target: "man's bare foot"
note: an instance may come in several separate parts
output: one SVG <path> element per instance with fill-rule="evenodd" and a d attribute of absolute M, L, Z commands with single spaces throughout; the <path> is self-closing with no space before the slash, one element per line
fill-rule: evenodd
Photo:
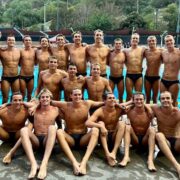
<path fill-rule="evenodd" d="M 127 164 L 130 162 L 130 158 L 129 157 L 125 158 L 127 157 L 123 158 L 123 160 L 118 164 L 120 167 L 124 167 L 128 165 Z"/>
<path fill-rule="evenodd" d="M 111 156 L 111 155 L 110 153 L 107 157 L 108 164 L 113 167 L 114 166 L 115 166 L 117 162 L 115 158 Z"/>
<path fill-rule="evenodd" d="M 86 173 L 86 163 L 81 163 L 80 166 L 80 170 L 79 174 L 82 175 L 86 175 L 87 171 Z"/>
<path fill-rule="evenodd" d="M 8 164 L 10 164 L 12 160 L 12 158 L 11 153 L 7 153 L 5 157 L 3 159 L 3 163 Z"/>
<path fill-rule="evenodd" d="M 33 179 L 36 175 L 38 168 L 39 170 L 39 165 L 38 167 L 37 163 L 36 163 L 32 165 L 31 168 L 30 175 L 29 173 L 28 179 Z"/>
<path fill-rule="evenodd" d="M 39 171 L 37 178 L 40 179 L 45 179 L 45 178 L 47 175 L 47 165 L 41 165 Z"/>
<path fill-rule="evenodd" d="M 157 170 L 155 167 L 154 163 L 152 161 L 148 161 L 147 163 L 148 169 L 150 172 L 156 172 Z"/>
<path fill-rule="evenodd" d="M 180 180 L 180 164 L 177 169 L 178 176 L 179 180 Z"/>
<path fill-rule="evenodd" d="M 80 165 L 77 161 L 77 163 L 73 163 L 73 171 L 74 175 L 78 176 L 80 172 Z"/>

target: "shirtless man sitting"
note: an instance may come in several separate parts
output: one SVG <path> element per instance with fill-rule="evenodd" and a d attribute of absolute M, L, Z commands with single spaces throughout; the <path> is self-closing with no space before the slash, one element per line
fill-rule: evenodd
<path fill-rule="evenodd" d="M 180 179 L 180 165 L 175 158 L 173 154 L 173 153 L 180 154 L 180 112 L 177 108 L 172 105 L 173 102 L 171 93 L 167 91 L 163 91 L 165 92 L 161 92 L 160 97 L 161 105 L 153 105 L 152 108 L 153 112 L 157 119 L 158 131 L 156 134 L 156 140 L 160 149 L 167 158 L 172 164 L 176 170 L 178 174 L 178 178 Z"/>
<path fill-rule="evenodd" d="M 180 51 L 179 49 L 174 47 L 175 42 L 173 36 L 171 35 L 167 35 L 164 39 L 167 50 L 163 51 L 162 54 L 163 61 L 164 65 L 164 70 L 163 75 L 161 80 L 160 89 L 161 92 L 166 91 L 167 91 L 171 92 L 173 99 L 173 105 L 176 106 L 178 105 L 177 101 L 179 90 L 179 82 L 178 77 L 179 79 L 180 65 Z"/>
<path fill-rule="evenodd" d="M 85 78 L 82 77 L 80 78 L 76 76 L 77 72 L 77 68 L 75 64 L 71 63 L 70 63 L 68 67 L 68 77 L 62 79 L 61 82 L 61 83 L 63 87 L 65 97 L 65 101 L 71 101 L 71 94 L 73 89 L 76 88 L 80 89 L 83 93 L 83 89 L 85 82 Z"/>
<path fill-rule="evenodd" d="M 28 178 L 31 179 L 35 177 L 38 170 L 39 169 L 39 172 L 37 176 L 38 179 L 44 179 L 47 175 L 47 169 L 48 161 L 50 157 L 52 150 L 53 149 L 56 137 L 56 133 L 55 120 L 59 113 L 58 108 L 51 106 L 50 104 L 52 97 L 52 93 L 47 89 L 42 89 L 40 93 L 39 94 L 39 103 L 40 103 L 36 110 L 34 114 L 34 124 L 33 122 L 34 133 L 27 128 L 26 127 L 22 128 L 20 133 L 21 137 L 22 144 L 26 154 L 30 162 L 31 166 L 31 170 L 29 175 Z M 44 147 L 45 149 L 43 158 L 40 167 L 40 169 L 38 165 L 33 152 L 33 148 L 40 148 Z"/>
<path fill-rule="evenodd" d="M 8 141 L 12 142 L 16 142 L 17 140 L 16 146 L 19 147 L 21 143 L 18 142 L 19 141 L 20 133 L 20 129 L 24 127 L 26 122 L 28 118 L 28 110 L 23 104 L 23 99 L 21 94 L 19 93 L 14 93 L 12 97 L 12 101 L 11 103 L 6 105 L 4 103 L 0 110 L 0 118 L 2 122 L 2 124 L 0 127 L 0 140 L 4 141 L 4 142 Z M 10 163 L 11 161 L 11 159 L 15 152 L 17 148 L 15 147 L 3 158 L 3 163 Z M 32 124 L 30 123 L 28 123 L 28 128 L 30 129 L 32 128 Z"/>
<path fill-rule="evenodd" d="M 15 38 L 13 35 L 9 35 L 7 38 L 7 48 L 3 49 L 0 49 L 0 57 L 2 64 L 3 68 L 2 79 L 1 77 L 2 82 L 1 87 L 3 99 L 3 103 L 6 103 L 8 100 L 9 91 L 11 87 L 12 93 L 20 91 L 19 90 L 19 83 L 18 66 L 20 58 L 20 50 L 16 48 L 15 47 Z"/>
<path fill-rule="evenodd" d="M 116 162 L 116 157 L 117 151 L 124 136 L 125 127 L 125 123 L 123 121 L 119 121 L 119 119 L 122 114 L 122 110 L 120 105 L 116 105 L 116 102 L 114 94 L 110 93 L 106 93 L 104 97 L 105 105 L 96 110 L 89 118 L 86 122 L 86 126 L 91 127 L 95 127 L 100 129 L 100 136 L 102 145 L 105 152 L 105 155 L 110 166 L 115 166 L 117 161 Z"/>
<path fill-rule="evenodd" d="M 159 72 L 162 61 L 162 51 L 161 49 L 156 47 L 157 43 L 157 40 L 155 36 L 149 36 L 147 39 L 147 41 L 149 48 L 145 50 L 144 55 L 144 56 L 146 59 L 147 68 L 146 71 L 145 79 L 144 83 L 146 95 L 146 103 L 148 103 L 149 105 L 151 98 L 151 91 L 152 93 L 152 97 L 153 103 L 157 103 L 157 98 L 160 87 L 160 79 Z"/>
<path fill-rule="evenodd" d="M 33 48 L 32 47 L 32 40 L 30 36 L 29 35 L 25 35 L 27 36 L 24 36 L 23 41 L 24 45 L 24 49 L 22 49 L 20 50 L 21 54 L 20 63 L 21 68 L 20 73 L 19 80 L 20 78 L 20 90 L 23 96 L 23 100 L 25 98 L 26 92 L 26 88 L 27 90 L 27 100 L 30 101 L 32 92 L 34 87 L 34 66 L 36 63 L 36 59 L 35 55 L 36 50 Z"/>
<path fill-rule="evenodd" d="M 132 96 L 133 89 L 135 89 L 135 91 L 142 91 L 143 80 L 142 75 L 142 68 L 143 56 L 145 48 L 141 47 L 138 46 L 139 40 L 139 34 L 135 33 L 131 35 L 131 47 L 125 50 L 124 50 L 126 58 L 126 65 L 127 69 L 126 80 L 126 86 L 127 96 L 127 100 L 130 100 Z"/>
<path fill-rule="evenodd" d="M 107 77 L 106 70 L 107 59 L 110 51 L 110 48 L 104 44 L 104 34 L 102 30 L 98 29 L 94 31 L 94 39 L 95 43 L 91 45 L 90 44 L 87 48 L 88 57 L 90 60 L 90 62 L 91 64 L 98 63 L 100 64 L 101 76 L 106 78 Z"/>
<path fill-rule="evenodd" d="M 59 142 L 61 147 L 71 162 L 73 167 L 74 174 L 77 175 L 85 175 L 86 173 L 86 168 L 87 162 L 97 143 L 99 134 L 99 130 L 96 128 L 92 128 L 88 133 L 86 128 L 85 123 L 88 117 L 88 113 L 90 108 L 93 107 L 98 107 L 104 104 L 102 103 L 104 102 L 95 102 L 90 100 L 84 101 L 86 100 L 82 100 L 82 94 L 81 90 L 77 89 L 74 89 L 71 94 L 72 102 L 70 102 L 52 101 L 52 105 L 56 106 L 63 110 L 64 114 L 65 126 L 65 130 L 59 129 L 58 128 L 57 134 L 57 138 Z M 81 147 L 87 147 L 85 154 L 80 164 L 74 156 L 71 149 L 73 147 L 77 149 Z"/>
<path fill-rule="evenodd" d="M 110 73 L 109 82 L 112 90 L 114 91 L 115 85 L 117 85 L 119 100 L 119 102 L 121 102 L 123 101 L 124 85 L 124 80 L 123 71 L 125 60 L 125 55 L 123 51 L 122 53 L 122 43 L 123 43 L 121 39 L 118 38 L 114 40 L 114 50 L 111 52 L 110 52 L 108 60 L 108 64 L 110 68 Z"/>
<path fill-rule="evenodd" d="M 60 83 L 62 79 L 68 76 L 68 75 L 65 71 L 58 69 L 57 70 L 58 63 L 57 58 L 53 56 L 50 56 L 49 59 L 49 65 L 48 63 L 49 69 L 42 71 L 41 71 L 39 75 L 38 86 L 35 93 L 35 96 L 40 92 L 42 88 L 46 88 L 51 91 L 51 92 L 53 95 L 53 99 L 58 100 L 60 99 Z"/>
<path fill-rule="evenodd" d="M 145 100 L 144 94 L 138 92 L 133 95 L 133 100 L 134 106 L 127 112 L 127 116 L 131 123 L 126 125 L 125 136 L 125 152 L 123 160 L 118 164 L 122 167 L 125 167 L 130 160 L 129 152 L 130 144 L 131 143 L 139 148 L 148 147 L 149 152 L 148 157 L 147 165 L 150 172 L 155 172 L 156 170 L 153 160 L 154 156 L 155 142 L 155 128 L 151 127 L 150 127 L 153 116 L 151 109 L 146 107 L 144 102 Z"/>

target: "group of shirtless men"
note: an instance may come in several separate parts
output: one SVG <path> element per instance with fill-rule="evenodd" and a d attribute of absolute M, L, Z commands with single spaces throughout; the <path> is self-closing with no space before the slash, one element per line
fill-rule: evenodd
<path fill-rule="evenodd" d="M 3 159 L 3 163 L 10 163 L 13 156 L 20 145 L 22 145 L 31 164 L 31 169 L 28 178 L 34 178 L 38 172 L 37 178 L 44 179 L 47 175 L 47 164 L 57 138 L 61 148 L 65 153 L 71 162 L 73 167 L 73 171 L 75 175 L 85 175 L 87 162 L 98 142 L 102 145 L 107 161 L 110 166 L 118 165 L 124 168 L 130 161 L 129 148 L 131 143 L 138 147 L 148 147 L 148 156 L 147 165 L 150 172 L 156 171 L 154 163 L 154 156 L 155 142 L 163 153 L 170 161 L 177 172 L 180 179 L 180 165 L 174 155 L 180 153 L 180 112 L 177 107 L 177 100 L 179 89 L 180 50 L 174 47 L 174 37 L 168 34 L 165 38 L 166 49 L 161 49 L 156 46 L 156 36 L 149 36 L 147 40 L 148 44 L 148 48 L 138 46 L 140 36 L 136 33 L 131 36 L 131 47 L 127 49 L 122 49 L 122 39 L 114 39 L 114 49 L 109 49 L 103 42 L 103 32 L 97 29 L 94 34 L 94 44 L 90 45 L 82 43 L 82 36 L 80 32 L 73 33 L 73 43 L 66 43 L 66 38 L 62 35 L 56 36 L 56 46 L 50 45 L 47 37 L 42 37 L 40 41 L 40 47 L 33 48 L 31 37 L 27 35 L 23 37 L 24 49 L 19 49 L 15 48 L 15 36 L 7 36 L 7 47 L 0 47 L 0 57 L 3 68 L 1 87 L 3 98 L 3 104 L 0 110 L 0 116 L 2 123 L 0 127 L 0 139 L 3 141 L 16 141 L 15 145 L 6 155 Z M 38 84 L 35 94 L 35 98 L 30 98 L 34 87 L 34 65 L 39 64 Z M 72 152 L 72 148 L 79 149 L 81 146 L 86 148 L 82 161 L 79 163 Z M 44 155 L 40 166 L 38 165 L 34 155 L 34 149 L 44 147 Z M 142 69 L 142 63 L 145 56 L 147 67 L 144 83 L 147 100 L 145 104 L 145 95 L 141 93 L 143 84 Z M 116 154 L 124 137 L 124 156 L 122 160 L 117 162 Z M 127 71 L 125 80 L 127 96 L 127 101 L 123 103 L 124 82 L 123 71 L 124 65 L 126 65 Z M 159 71 L 161 63 L 164 63 L 164 69 L 163 76 L 160 83 Z M 115 85 L 117 85 L 119 98 L 119 102 L 117 102 L 113 93 Z M 86 76 L 88 60 L 91 63 L 91 69 L 90 76 Z M 10 87 L 13 93 L 11 103 L 7 104 Z M 108 81 L 106 71 L 106 65 L 110 66 L 110 76 Z M 87 89 L 88 95 L 88 100 L 84 100 L 83 95 L 84 89 Z M 62 89 L 64 91 L 65 101 L 59 101 Z M 157 105 L 157 97 L 160 88 L 160 105 Z M 122 115 L 126 114 L 129 121 L 122 121 Z M 152 124 L 155 117 L 157 120 L 157 130 Z M 61 119 L 65 120 L 65 128 L 60 127 L 62 123 Z M 151 99 L 151 90 L 153 95 L 152 99 L 153 103 L 149 104 Z M 23 101 L 26 95 L 26 90 L 28 102 Z M 20 74 L 18 74 L 18 67 L 20 65 Z M 55 123 L 59 126 L 56 129 Z"/>

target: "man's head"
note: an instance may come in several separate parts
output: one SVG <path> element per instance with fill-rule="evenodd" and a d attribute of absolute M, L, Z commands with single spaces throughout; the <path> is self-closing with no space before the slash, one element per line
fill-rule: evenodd
<path fill-rule="evenodd" d="M 138 33 L 133 33 L 131 36 L 131 45 L 133 46 L 137 46 L 139 43 L 139 39 L 140 37 Z"/>
<path fill-rule="evenodd" d="M 164 39 L 166 47 L 169 48 L 174 48 L 175 41 L 173 36 L 171 35 L 166 35 Z"/>
<path fill-rule="evenodd" d="M 101 71 L 100 68 L 100 64 L 99 63 L 95 63 L 91 65 L 91 74 L 93 77 L 97 77 L 100 76 Z"/>
<path fill-rule="evenodd" d="M 71 97 L 72 101 L 77 103 L 80 102 L 81 102 L 82 98 L 82 91 L 80 89 L 76 88 L 72 90 Z"/>
<path fill-rule="evenodd" d="M 149 48 L 155 48 L 157 44 L 157 40 L 155 36 L 148 36 L 147 41 Z"/>
<path fill-rule="evenodd" d="M 115 50 L 121 50 L 123 42 L 122 39 L 118 38 L 117 37 L 114 41 L 114 46 Z"/>
<path fill-rule="evenodd" d="M 17 92 L 15 92 L 14 94 L 13 92 L 12 99 L 12 104 L 15 109 L 20 109 L 21 105 L 23 101 L 23 98 L 21 93 Z"/>
<path fill-rule="evenodd" d="M 56 44 L 59 46 L 64 46 L 65 42 L 65 36 L 61 34 L 58 34 L 56 37 Z"/>
<path fill-rule="evenodd" d="M 58 65 L 58 61 L 56 57 L 55 56 L 51 56 L 47 59 L 49 59 L 49 69 L 55 70 L 56 68 L 57 70 Z"/>
<path fill-rule="evenodd" d="M 141 92 L 135 92 L 132 97 L 133 98 L 133 102 L 136 108 L 137 107 L 143 107 L 144 105 L 145 99 L 145 95 Z"/>
<path fill-rule="evenodd" d="M 75 32 L 73 34 L 73 40 L 75 44 L 81 44 L 82 40 L 82 33 L 79 31 Z"/>
<path fill-rule="evenodd" d="M 52 93 L 46 88 L 43 88 L 38 95 L 38 96 L 40 103 L 41 106 L 46 106 L 50 105 L 50 102 L 53 97 Z"/>
<path fill-rule="evenodd" d="M 114 107 L 116 103 L 116 100 L 114 94 L 110 92 L 105 92 L 103 95 L 103 100 L 105 101 L 105 105 L 109 107 Z"/>
<path fill-rule="evenodd" d="M 40 43 L 41 47 L 45 48 L 48 47 L 49 47 L 49 39 L 46 37 L 41 37 L 40 39 Z"/>
<path fill-rule="evenodd" d="M 74 63 L 70 63 L 68 66 L 68 74 L 71 76 L 76 76 L 77 72 L 77 68 L 75 64 Z"/>
<path fill-rule="evenodd" d="M 102 30 L 98 29 L 94 31 L 94 38 L 95 42 L 100 43 L 102 43 L 104 39 L 104 34 Z"/>
<path fill-rule="evenodd" d="M 15 45 L 15 36 L 13 35 L 8 35 L 7 38 L 7 43 L 8 47 L 14 47 Z"/>
<path fill-rule="evenodd" d="M 172 107 L 173 99 L 172 98 L 172 94 L 170 92 L 166 91 L 160 93 L 160 98 L 161 106 L 167 108 L 168 107 Z"/>

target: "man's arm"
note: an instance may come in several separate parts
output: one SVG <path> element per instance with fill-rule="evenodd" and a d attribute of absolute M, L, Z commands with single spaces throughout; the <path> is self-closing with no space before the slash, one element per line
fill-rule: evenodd
<path fill-rule="evenodd" d="M 91 100 L 87 100 L 88 104 L 89 102 L 90 107 L 94 107 L 92 108 L 96 107 L 100 107 L 104 105 L 104 102 L 93 101 Z"/>
<path fill-rule="evenodd" d="M 38 85 L 36 90 L 34 94 L 34 97 L 36 97 L 39 93 L 43 85 L 42 76 L 44 72 L 42 72 L 44 71 L 40 72 L 38 80 Z"/>
<path fill-rule="evenodd" d="M 106 78 L 105 80 L 105 88 L 108 92 L 112 92 L 112 90 L 110 86 L 109 82 Z"/>
<path fill-rule="evenodd" d="M 58 101 L 52 100 L 51 103 L 51 105 L 56 107 L 63 108 L 63 109 L 67 106 L 67 102 Z"/>

